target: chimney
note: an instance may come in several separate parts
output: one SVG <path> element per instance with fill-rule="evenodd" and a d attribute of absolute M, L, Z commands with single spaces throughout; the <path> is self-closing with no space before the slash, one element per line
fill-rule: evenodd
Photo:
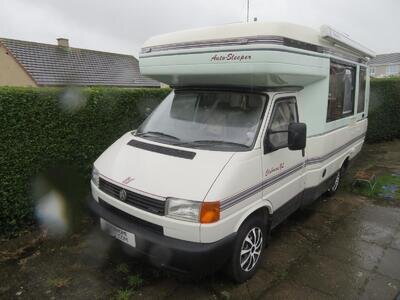
<path fill-rule="evenodd" d="M 66 48 L 69 48 L 69 40 L 65 38 L 57 38 L 58 46 Z"/>

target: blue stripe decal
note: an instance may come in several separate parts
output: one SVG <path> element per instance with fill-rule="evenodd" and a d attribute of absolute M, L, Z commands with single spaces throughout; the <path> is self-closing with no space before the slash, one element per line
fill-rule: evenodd
<path fill-rule="evenodd" d="M 244 200 L 262 190 L 278 182 L 284 178 L 302 169 L 306 165 L 303 163 L 295 166 L 282 173 L 268 179 L 238 194 L 231 197 L 227 198 L 221 202 L 221 210 L 224 210 Z"/>
<path fill-rule="evenodd" d="M 365 137 L 366 134 L 365 133 L 351 140 L 345 144 L 332 151 L 325 155 L 324 156 L 311 158 L 306 161 L 306 164 L 309 165 L 320 163 L 328 159 L 336 154 L 340 152 L 352 144 Z"/>
<path fill-rule="evenodd" d="M 366 134 L 364 133 L 325 155 L 320 157 L 316 157 L 308 159 L 305 163 L 301 163 L 279 174 L 265 180 L 235 195 L 228 197 L 221 201 L 221 210 L 225 210 L 246 199 L 266 188 L 297 172 L 306 166 L 320 163 L 328 159 L 343 150 L 347 147 L 361 139 L 365 137 Z"/>

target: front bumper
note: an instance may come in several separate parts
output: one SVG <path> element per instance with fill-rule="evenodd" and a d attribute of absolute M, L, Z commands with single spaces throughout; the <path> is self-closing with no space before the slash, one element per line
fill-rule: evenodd
<path fill-rule="evenodd" d="M 138 252 L 147 256 L 152 264 L 160 267 L 169 269 L 180 272 L 196 274 L 206 274 L 218 270 L 230 257 L 236 234 L 232 234 L 216 242 L 210 243 L 200 243 L 181 240 L 165 236 L 160 232 L 151 228 L 150 224 L 143 224 L 143 221 L 134 217 L 132 218 L 127 214 L 114 208 L 107 207 L 102 205 L 91 197 L 89 201 L 89 206 L 92 212 L 99 217 L 124 230 L 135 234 L 136 244 L 134 251 Z"/>

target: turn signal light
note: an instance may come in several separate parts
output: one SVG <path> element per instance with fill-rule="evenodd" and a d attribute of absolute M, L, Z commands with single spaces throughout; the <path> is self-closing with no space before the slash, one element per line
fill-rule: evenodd
<path fill-rule="evenodd" d="M 207 224 L 217 222 L 220 218 L 220 202 L 203 202 L 201 206 L 200 219 L 200 223 L 205 224 Z"/>

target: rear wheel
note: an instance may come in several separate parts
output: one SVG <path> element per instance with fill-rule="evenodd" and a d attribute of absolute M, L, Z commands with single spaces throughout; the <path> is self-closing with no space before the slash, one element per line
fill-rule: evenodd
<path fill-rule="evenodd" d="M 246 281 L 254 275 L 259 267 L 265 246 L 267 236 L 265 223 L 261 217 L 257 216 L 246 221 L 240 228 L 238 232 L 230 262 L 228 264 L 228 271 L 233 280 L 239 283 Z"/>
<path fill-rule="evenodd" d="M 342 168 L 336 173 L 335 178 L 330 188 L 328 189 L 328 193 L 330 196 L 334 195 L 337 191 L 340 185 L 342 172 Z"/>

